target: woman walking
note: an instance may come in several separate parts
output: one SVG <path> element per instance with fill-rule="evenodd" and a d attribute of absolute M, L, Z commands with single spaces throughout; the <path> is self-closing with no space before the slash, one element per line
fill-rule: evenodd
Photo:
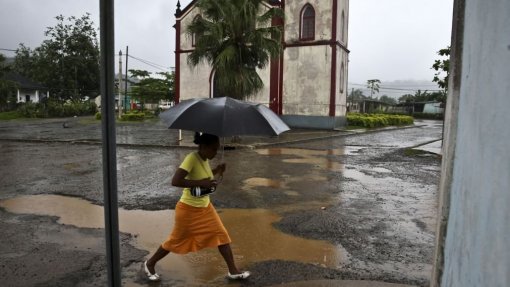
<path fill-rule="evenodd" d="M 215 135 L 195 133 L 194 143 L 198 145 L 198 151 L 188 154 L 175 173 L 172 179 L 172 186 L 184 187 L 182 195 L 175 209 L 175 225 L 168 239 L 162 244 L 151 258 L 144 262 L 144 268 L 149 280 L 156 281 L 161 278 L 155 271 L 156 263 L 170 253 L 184 254 L 197 251 L 204 248 L 217 247 L 225 261 L 229 270 L 227 275 L 228 279 L 245 279 L 250 276 L 250 272 L 246 271 L 241 272 L 235 265 L 233 254 L 230 246 L 231 240 L 216 211 L 211 202 L 208 194 L 214 192 L 217 184 L 214 175 L 222 176 L 226 168 L 224 162 L 213 169 L 210 168 L 209 161 L 216 156 L 219 145 L 219 138 Z"/>

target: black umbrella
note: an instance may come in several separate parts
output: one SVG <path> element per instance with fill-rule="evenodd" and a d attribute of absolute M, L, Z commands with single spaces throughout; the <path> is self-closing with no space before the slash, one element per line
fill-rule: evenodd
<path fill-rule="evenodd" d="M 246 135 L 264 135 L 268 136 L 277 135 L 290 129 L 277 115 L 264 105 L 237 100 L 227 97 L 222 97 L 218 98 L 207 98 L 186 100 L 160 114 L 160 118 L 172 129 L 181 129 L 202 132 L 216 135 L 220 137 L 224 137 Z"/>

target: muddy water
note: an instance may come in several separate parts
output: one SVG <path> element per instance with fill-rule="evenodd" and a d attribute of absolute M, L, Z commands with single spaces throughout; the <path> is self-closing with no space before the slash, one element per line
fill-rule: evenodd
<path fill-rule="evenodd" d="M 218 211 L 233 241 L 232 246 L 238 266 L 242 267 L 258 261 L 277 259 L 296 261 L 321 265 L 331 267 L 335 267 L 347 260 L 347 255 L 342 247 L 332 245 L 324 241 L 303 239 L 285 234 L 272 227 L 272 223 L 277 221 L 281 218 L 272 211 L 261 209 L 224 209 Z M 0 206 L 13 213 L 31 214 L 57 216 L 59 223 L 84 228 L 103 228 L 103 208 L 82 199 L 55 195 L 34 195 L 0 201 Z M 197 283 L 210 281 L 225 276 L 227 269 L 218 251 L 214 249 L 208 249 L 183 256 L 171 254 L 161 261 L 158 267 L 158 272 L 163 273 L 165 277 Z M 120 231 L 132 234 L 136 237 L 135 244 L 138 248 L 153 252 L 167 236 L 173 225 L 174 210 L 151 211 L 119 209 L 119 225 Z M 267 184 L 275 184 L 269 180 Z"/>
<path fill-rule="evenodd" d="M 305 164 L 310 164 L 318 168 L 335 171 L 340 171 L 345 167 L 341 164 L 333 159 L 327 157 L 325 156 L 332 155 L 345 155 L 345 149 L 321 150 L 298 149 L 290 148 L 270 148 L 268 149 L 259 149 L 255 150 L 258 154 L 271 156 L 280 155 L 293 156 L 296 158 L 290 158 L 281 160 L 284 162 L 290 163 Z"/>

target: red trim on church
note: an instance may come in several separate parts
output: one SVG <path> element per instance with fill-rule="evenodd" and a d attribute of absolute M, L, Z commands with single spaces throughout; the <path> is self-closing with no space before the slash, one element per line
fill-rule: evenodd
<path fill-rule="evenodd" d="M 280 23 L 281 23 L 283 27 L 282 32 L 282 49 L 283 49 L 280 55 L 279 72 L 279 89 L 278 108 L 278 115 L 282 115 L 283 113 L 283 76 L 284 60 L 285 38 L 285 24 L 284 19 L 280 19 Z M 285 14 L 285 0 L 281 0 L 281 8 L 284 14 Z"/>
<path fill-rule="evenodd" d="M 180 97 L 180 55 L 181 47 L 180 42 L 181 26 L 181 22 L 180 20 L 176 20 L 175 28 L 176 30 L 176 41 L 175 62 L 175 77 L 174 82 L 175 86 L 175 104 L 179 103 Z"/>
<path fill-rule="evenodd" d="M 269 107 L 274 113 L 279 114 L 280 100 L 280 80 L 279 82 L 280 74 L 280 57 L 276 58 L 272 58 L 270 61 L 270 76 L 269 103 Z M 284 23 L 281 19 L 273 18 L 271 24 L 272 26 L 281 25 Z"/>
<path fill-rule="evenodd" d="M 330 97 L 329 116 L 333 117 L 335 116 L 336 100 L 336 77 L 337 55 L 337 47 L 336 43 L 331 45 L 332 49 L 331 77 Z M 337 0 L 333 0 L 332 31 L 332 42 L 336 42 L 337 32 Z"/>

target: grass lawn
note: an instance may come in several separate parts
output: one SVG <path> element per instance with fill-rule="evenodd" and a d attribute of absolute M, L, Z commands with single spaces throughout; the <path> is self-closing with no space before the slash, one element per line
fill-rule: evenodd
<path fill-rule="evenodd" d="M 0 112 L 0 120 L 10 120 L 15 119 L 24 118 L 23 116 L 16 111 L 11 111 L 7 112 Z"/>

